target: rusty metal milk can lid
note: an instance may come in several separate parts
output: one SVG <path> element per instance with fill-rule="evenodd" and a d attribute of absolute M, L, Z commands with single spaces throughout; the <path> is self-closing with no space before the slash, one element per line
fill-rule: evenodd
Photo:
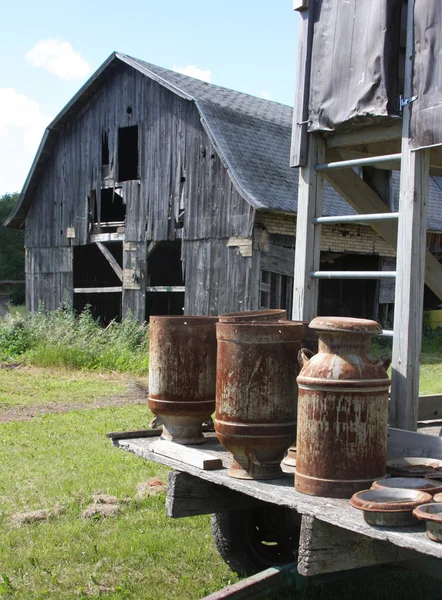
<path fill-rule="evenodd" d="M 347 317 L 336 317 L 320 316 L 322 317 L 317 317 L 310 322 L 309 328 L 319 331 L 350 333 L 359 334 L 376 335 L 382 332 L 381 326 L 375 321 L 366 319 Z"/>

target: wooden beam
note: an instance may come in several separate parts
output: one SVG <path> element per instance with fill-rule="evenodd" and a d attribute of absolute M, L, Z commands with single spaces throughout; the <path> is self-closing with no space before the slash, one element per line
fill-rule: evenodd
<path fill-rule="evenodd" d="M 361 535 L 321 521 L 311 516 L 302 515 L 299 552 L 298 557 L 298 574 L 308 577 L 321 574 L 345 571 L 404 560 L 410 560 L 419 554 L 412 551 L 399 548 L 383 541 L 369 539 Z"/>
<path fill-rule="evenodd" d="M 389 212 L 390 210 L 375 191 L 351 169 L 343 171 L 324 171 L 324 177 L 332 186 L 358 213 L 363 214 Z M 431 252 L 426 251 L 425 278 L 426 285 L 442 300 L 442 266 Z M 397 244 L 397 227 L 389 222 L 378 221 L 371 223 L 371 227 L 388 243 L 396 250 Z M 334 161 L 340 159 L 340 154 L 334 150 L 327 151 L 326 161 Z"/>
<path fill-rule="evenodd" d="M 418 410 L 418 420 L 421 421 L 438 419 L 442 419 L 442 394 L 436 394 L 434 395 L 425 395 L 419 397 Z"/>
<path fill-rule="evenodd" d="M 185 292 L 185 286 L 146 286 L 146 292 Z"/>
<path fill-rule="evenodd" d="M 122 292 L 122 286 L 111 286 L 107 287 L 98 287 L 78 288 L 74 288 L 74 293 L 117 293 Z"/>
<path fill-rule="evenodd" d="M 109 233 L 91 234 L 90 239 L 91 243 L 100 242 L 115 242 L 120 241 L 120 242 L 124 241 L 125 233 L 119 233 L 111 232 Z"/>
<path fill-rule="evenodd" d="M 307 165 L 300 168 L 299 177 L 296 235 L 295 262 L 293 296 L 293 320 L 301 321 L 306 320 L 310 321 L 316 316 L 318 299 L 318 279 L 310 277 L 310 272 L 319 270 L 320 258 L 321 226 L 313 224 L 313 218 L 322 216 L 323 192 L 323 177 L 315 171 L 315 165 L 324 161 L 325 155 L 325 142 L 318 134 L 310 134 Z"/>
<path fill-rule="evenodd" d="M 166 504 L 166 516 L 174 518 L 178 518 L 208 514 L 233 510 L 248 510 L 252 508 L 267 506 L 263 502 L 220 485 L 206 481 L 183 472 L 171 471 L 169 477 Z"/>
<path fill-rule="evenodd" d="M 95 243 L 106 259 L 111 267 L 114 271 L 121 282 L 123 279 L 123 271 L 121 267 L 115 258 L 107 247 L 100 241 L 96 241 Z"/>
<path fill-rule="evenodd" d="M 426 265 L 426 239 L 428 204 L 429 150 L 410 151 L 408 133 L 403 139 L 403 153 L 400 190 L 396 278 L 394 332 L 392 366 L 392 380 L 390 404 L 390 425 L 404 429 L 416 430 L 418 417 L 418 404 L 423 311 L 423 300 Z"/>
<path fill-rule="evenodd" d="M 408 103 L 403 110 L 402 156 L 400 187 L 395 302 L 394 332 L 392 359 L 392 381 L 390 403 L 390 425 L 415 432 L 417 426 L 421 344 L 422 336 L 423 301 L 425 274 L 426 244 L 430 150 L 418 150 L 413 152 L 410 145 L 410 125 L 412 105 Z M 412 91 L 414 44 L 414 1 L 408 3 L 407 14 L 407 29 L 406 58 L 405 74 L 404 97 L 411 97 Z"/>
<path fill-rule="evenodd" d="M 361 128 L 353 131 L 338 133 L 329 136 L 326 141 L 327 148 L 331 149 L 336 148 L 343 148 L 352 146 L 356 146 L 402 139 L 402 121 L 398 119 L 388 126 L 380 127 L 373 126 L 365 128 Z"/>
<path fill-rule="evenodd" d="M 308 124 L 308 111 L 312 48 L 313 38 L 314 14 L 315 2 L 305 2 L 294 0 L 294 9 L 300 11 L 300 20 L 298 34 L 298 47 L 296 89 L 294 105 L 292 134 L 290 166 L 295 167 L 306 165 L 308 144 L 309 143 L 307 130 Z"/>

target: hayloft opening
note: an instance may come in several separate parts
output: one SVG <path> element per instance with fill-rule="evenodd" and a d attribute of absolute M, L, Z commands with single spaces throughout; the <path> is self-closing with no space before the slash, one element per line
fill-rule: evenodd
<path fill-rule="evenodd" d="M 126 205 L 122 196 L 111 188 L 101 189 L 101 209 L 99 222 L 104 223 L 124 223 L 126 216 Z"/>
<path fill-rule="evenodd" d="M 124 181 L 138 179 L 138 126 L 122 127 L 118 129 L 118 181 Z"/>

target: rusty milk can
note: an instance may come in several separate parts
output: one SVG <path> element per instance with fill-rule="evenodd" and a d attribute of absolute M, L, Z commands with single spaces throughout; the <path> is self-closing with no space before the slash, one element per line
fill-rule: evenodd
<path fill-rule="evenodd" d="M 264 479 L 282 476 L 280 464 L 285 451 L 293 442 L 296 436 L 296 402 L 297 396 L 296 375 L 297 371 L 296 356 L 300 347 L 301 329 L 300 324 L 285 321 L 270 323 L 217 323 L 218 352 L 215 432 L 220 442 L 233 456 L 233 462 L 228 474 L 233 477 L 247 479 Z"/>
<path fill-rule="evenodd" d="M 215 409 L 216 371 L 216 332 L 215 327 L 218 317 L 176 316 L 154 316 L 150 318 L 149 333 L 149 382 L 148 405 L 163 427 L 162 438 L 182 444 L 196 444 L 205 442 L 202 432 L 202 423 L 210 418 Z"/>
<path fill-rule="evenodd" d="M 390 361 L 384 357 L 376 360 L 369 354 L 372 337 L 381 331 L 381 327 L 375 321 L 342 317 L 317 317 L 309 325 L 319 334 L 319 353 L 309 359 L 301 349 L 300 358 L 303 366 L 298 378 L 298 416 L 295 488 L 302 493 L 318 496 L 349 498 L 356 492 L 370 487 L 373 481 L 386 475 L 388 410 L 388 392 L 390 384 L 386 371 Z"/>
<path fill-rule="evenodd" d="M 230 313 L 226 313 L 219 316 L 219 322 L 235 323 L 236 322 L 272 322 L 280 320 L 287 320 L 287 313 L 285 309 L 262 309 L 260 310 L 255 310 Z"/>
<path fill-rule="evenodd" d="M 309 327 L 309 321 L 299 321 L 298 323 L 302 324 L 302 334 L 301 345 L 303 350 L 305 350 L 307 354 L 313 355 L 318 352 L 318 336 L 316 332 Z M 289 448 L 286 456 L 283 460 L 282 463 L 287 466 L 294 468 L 296 465 L 296 440 L 295 443 Z"/>

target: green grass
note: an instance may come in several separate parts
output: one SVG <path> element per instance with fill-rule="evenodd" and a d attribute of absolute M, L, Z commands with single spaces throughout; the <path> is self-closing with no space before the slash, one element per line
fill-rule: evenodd
<path fill-rule="evenodd" d="M 127 376 L 117 375 L 110 373 L 105 376 L 101 374 L 69 370 L 64 371 L 31 367 L 25 365 L 18 368 L 2 369 L 0 377 L 0 413 L 6 409 L 17 407 L 45 405 L 55 407 L 60 404 L 90 403 L 99 398 L 106 398 L 126 393 L 128 385 L 133 379 Z"/>
<path fill-rule="evenodd" d="M 8 584 L 3 583 L 3 598 L 30 600 L 43 598 L 66 599 L 81 597 L 127 599 L 198 599 L 236 579 L 216 553 L 211 537 L 207 516 L 176 521 L 166 518 L 164 512 L 164 494 L 140 500 L 136 494 L 137 485 L 153 477 L 167 481 L 167 469 L 114 448 L 105 436 L 105 431 L 144 428 L 152 417 L 145 405 L 138 405 L 116 409 L 101 409 L 49 415 L 26 422 L 0 425 L 0 566 L 0 573 L 7 576 Z M 89 503 L 93 492 L 109 493 L 126 502 L 120 516 L 98 519 L 82 519 L 81 512 Z M 50 507 L 60 504 L 65 512 L 52 520 L 15 527 L 10 520 L 16 513 Z M 100 585 L 111 590 L 99 593 Z"/>

